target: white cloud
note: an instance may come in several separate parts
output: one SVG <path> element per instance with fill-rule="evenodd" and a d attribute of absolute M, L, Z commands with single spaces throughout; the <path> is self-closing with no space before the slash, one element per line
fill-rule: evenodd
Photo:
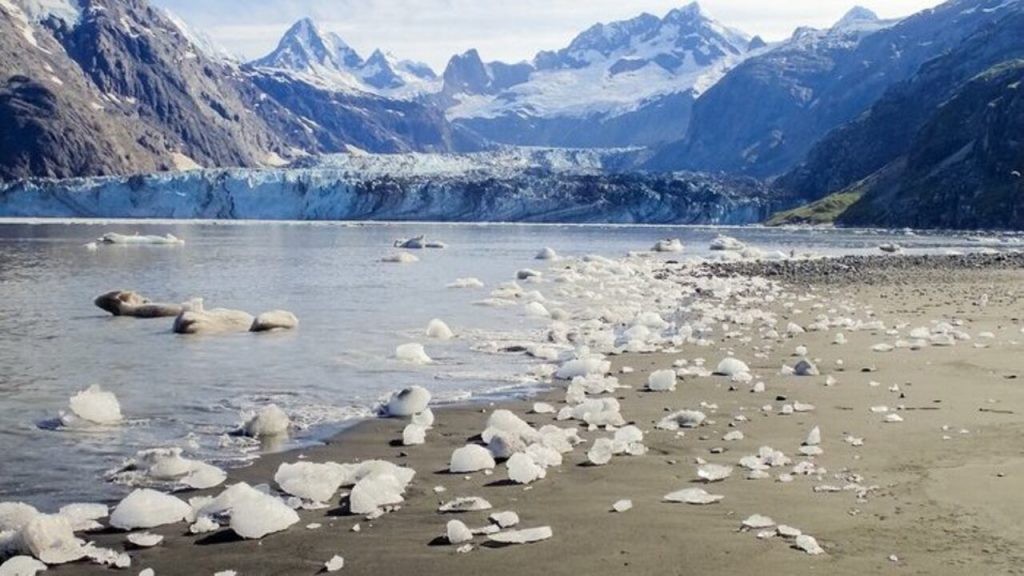
<path fill-rule="evenodd" d="M 562 48 L 577 34 L 594 23 L 630 18 L 646 11 L 659 16 L 686 3 L 682 0 L 473 0 L 259 0 L 215 2 L 208 0 L 154 0 L 206 32 L 232 51 L 251 59 L 271 51 L 285 30 L 298 18 L 312 16 L 326 29 L 338 33 L 364 55 L 379 47 L 403 57 L 426 61 L 440 71 L 451 55 L 477 47 L 485 59 L 511 61 L 530 59 L 538 50 Z M 788 0 L 784 1 L 705 0 L 700 4 L 715 18 L 732 27 L 773 40 L 785 38 L 798 26 L 826 27 L 840 18 L 855 0 Z M 864 0 L 860 3 L 886 17 L 900 17 L 940 3 L 936 0 Z"/>

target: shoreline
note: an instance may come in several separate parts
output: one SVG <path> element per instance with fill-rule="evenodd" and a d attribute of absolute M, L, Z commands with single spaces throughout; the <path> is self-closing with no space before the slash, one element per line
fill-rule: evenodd
<path fill-rule="evenodd" d="M 480 434 L 490 408 L 507 408 L 534 425 L 579 425 L 526 413 L 534 401 L 563 405 L 564 381 L 524 400 L 459 404 L 436 408 L 437 421 L 424 446 L 395 446 L 406 420 L 379 418 L 356 423 L 320 446 L 261 456 L 252 466 L 229 471 L 230 483 L 244 480 L 254 485 L 270 481 L 279 463 L 303 460 L 348 462 L 380 457 L 418 471 L 402 509 L 372 521 L 347 515 L 336 498 L 327 511 L 302 512 L 300 524 L 260 541 L 240 541 L 223 531 L 204 537 L 181 536 L 182 524 L 152 531 L 168 537 L 162 546 L 134 554 L 132 571 L 150 566 L 159 574 L 201 574 L 234 569 L 240 574 L 315 574 L 335 553 L 346 557 L 344 573 L 366 574 L 408 571 L 421 574 L 484 573 L 647 573 L 673 566 L 738 573 L 770 566 L 773 573 L 873 573 L 891 568 L 931 574 L 962 573 L 965 566 L 1007 569 L 1022 559 L 979 521 L 965 521 L 956 507 L 930 506 L 930 501 L 961 497 L 963 482 L 973 482 L 972 471 L 983 471 L 990 492 L 1007 495 L 975 502 L 974 507 L 998 518 L 1001 498 L 1012 498 L 1013 476 L 1024 476 L 1024 461 L 1012 449 L 1014 434 L 1024 428 L 1003 412 L 1024 413 L 1024 393 L 1012 389 L 1012 382 L 1023 375 L 1013 361 L 1023 339 L 1020 315 L 989 313 L 1019 309 L 1021 295 L 992 292 L 988 310 L 971 305 L 978 287 L 1015 286 L 1024 278 L 1019 260 L 1012 270 L 933 269 L 953 292 L 944 303 L 932 297 L 944 288 L 935 284 L 896 286 L 886 283 L 845 283 L 854 293 L 841 299 L 868 305 L 888 322 L 894 317 L 919 323 L 969 312 L 986 315 L 969 326 L 978 334 L 992 327 L 1000 340 L 998 350 L 957 347 L 872 353 L 870 345 L 894 338 L 878 331 L 850 332 L 847 345 L 832 345 L 833 329 L 772 341 L 726 338 L 711 346 L 684 345 L 677 353 L 628 353 L 611 357 L 612 373 L 631 388 L 615 391 L 627 420 L 644 429 L 647 456 L 616 456 L 608 466 L 584 466 L 591 441 L 609 435 L 602 431 L 580 432 L 589 441 L 567 455 L 563 466 L 549 469 L 547 478 L 529 486 L 508 485 L 502 464 L 492 475 L 452 475 L 444 472 L 450 452 Z M 811 425 L 823 426 L 825 455 L 811 459 L 829 466 L 826 474 L 783 484 L 773 480 L 744 480 L 740 469 L 728 481 L 701 487 L 727 497 L 722 503 L 704 507 L 662 503 L 662 495 L 694 485 L 695 458 L 734 465 L 738 458 L 768 444 L 797 460 L 797 449 Z M 495 510 L 459 515 L 471 528 L 486 525 L 489 511 L 517 510 L 525 527 L 552 525 L 554 538 L 528 547 L 488 548 L 478 536 L 469 555 L 437 541 L 450 517 L 436 513 L 438 503 L 460 496 L 484 496 Z M 731 352 L 748 362 L 756 379 L 767 382 L 767 392 L 753 395 L 741 384 L 719 377 L 682 377 L 677 392 L 658 394 L 641 390 L 651 370 L 670 368 L 677 359 L 706 358 L 710 368 Z M 827 554 L 810 558 L 779 537 L 762 541 L 752 533 L 736 534 L 740 521 L 756 512 L 815 534 Z M 710 404 L 708 425 L 683 435 L 654 429 L 654 423 L 670 410 L 699 407 Z M 795 362 L 791 349 L 799 342 L 821 357 L 822 376 L 809 380 L 779 374 L 779 366 Z M 952 381 L 948 365 L 984 379 L 1000 397 L 981 401 L 962 390 L 946 391 Z M 787 283 L 794 306 L 775 310 L 782 327 L 786 321 L 812 322 L 815 308 L 794 312 L 809 288 Z M 904 424 L 885 424 L 865 407 L 864 397 L 890 404 L 903 403 Z M 795 401 L 816 405 L 816 411 L 785 416 L 760 411 L 761 405 Z M 863 501 L 847 490 L 816 492 L 813 487 L 849 481 L 862 474 Z M 82 564 L 50 568 L 57 574 L 91 574 L 98 568 Z M 915 354 L 922 380 L 897 374 L 906 369 L 904 354 Z M 97 544 L 122 549 L 124 533 L 97 534 Z M 637 507 L 620 515 L 609 511 L 613 501 L 631 497 Z M 981 438 L 994 441 L 980 463 L 970 458 Z M 953 405 L 949 435 L 934 416 Z M 952 533 L 957 541 L 935 550 L 929 539 Z M 742 430 L 751 437 L 734 443 L 721 440 L 729 430 Z M 936 482 L 918 477 L 939 462 L 942 475 Z M 846 444 L 844 433 L 863 436 L 864 449 Z M 999 531 L 1017 533 L 1009 517 L 997 522 Z M 978 366 L 962 357 L 982 354 L 990 365 Z M 886 439 L 905 430 L 909 437 L 899 446 Z M 972 552 L 975 543 L 984 541 L 990 553 Z M 834 387 L 821 384 L 827 374 L 840 380 Z M 804 276 L 810 284 L 835 276 Z M 880 388 L 866 386 L 868 379 L 882 380 Z M 819 293 L 809 303 L 829 298 Z M 888 387 L 902 386 L 898 397 Z M 626 364 L 636 371 L 621 375 Z"/>

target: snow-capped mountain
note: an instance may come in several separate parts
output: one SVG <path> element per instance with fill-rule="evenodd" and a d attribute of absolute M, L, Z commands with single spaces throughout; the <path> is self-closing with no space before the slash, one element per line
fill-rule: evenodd
<path fill-rule="evenodd" d="M 378 48 L 366 60 L 337 34 L 324 30 L 310 18 L 303 18 L 294 24 L 284 35 L 275 50 L 266 56 L 249 63 L 249 68 L 291 73 L 304 81 L 314 83 L 322 87 L 343 91 L 356 91 L 390 97 L 409 98 L 437 90 L 439 86 L 436 75 L 428 65 L 417 62 L 400 60 Z"/>
<path fill-rule="evenodd" d="M 645 145 L 673 139 L 671 135 L 685 132 L 692 102 L 734 66 L 751 55 L 751 38 L 714 20 L 695 3 L 671 11 L 661 18 L 646 13 L 626 21 L 595 25 L 575 38 L 565 49 L 538 53 L 532 63 L 513 65 L 497 63 L 483 64 L 474 52 L 453 59 L 445 76 L 444 98 L 450 119 L 495 141 L 513 144 L 573 146 L 608 146 Z"/>

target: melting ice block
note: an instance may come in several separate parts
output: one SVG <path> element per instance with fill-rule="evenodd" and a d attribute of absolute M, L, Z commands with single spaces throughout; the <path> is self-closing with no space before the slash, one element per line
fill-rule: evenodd
<path fill-rule="evenodd" d="M 425 388 L 418 386 L 412 386 L 401 391 L 392 396 L 387 405 L 387 411 L 390 416 L 405 417 L 412 416 L 423 412 L 427 410 L 431 397 L 431 393 Z"/>
<path fill-rule="evenodd" d="M 455 450 L 451 457 L 449 471 L 456 474 L 477 472 L 487 469 L 493 469 L 496 465 L 494 458 L 489 450 L 483 447 L 475 444 L 471 444 Z"/>
<path fill-rule="evenodd" d="M 100 386 L 94 385 L 70 398 L 70 408 L 73 414 L 80 419 L 93 424 L 106 425 L 112 425 L 120 423 L 122 419 L 121 407 L 115 395 L 111 392 L 103 390 Z"/>
<path fill-rule="evenodd" d="M 139 489 L 132 492 L 116 506 L 110 518 L 110 523 L 113 527 L 125 530 L 132 530 L 140 528 L 147 529 L 183 521 L 191 514 L 192 510 L 188 504 L 178 498 L 150 489 Z"/>

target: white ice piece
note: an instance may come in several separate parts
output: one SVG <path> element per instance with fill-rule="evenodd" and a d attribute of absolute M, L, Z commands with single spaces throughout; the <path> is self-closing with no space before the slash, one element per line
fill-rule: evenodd
<path fill-rule="evenodd" d="M 255 438 L 275 437 L 287 435 L 291 422 L 287 414 L 275 404 L 270 404 L 259 409 L 243 426 L 243 433 L 247 436 Z"/>
<path fill-rule="evenodd" d="M 464 523 L 458 520 L 451 520 L 447 523 L 446 530 L 446 535 L 449 543 L 453 545 L 457 545 L 469 542 L 473 539 L 473 533 Z"/>
<path fill-rule="evenodd" d="M 655 371 L 649 376 L 647 386 L 649 390 L 654 391 L 661 392 L 676 391 L 677 374 L 673 369 Z"/>
<path fill-rule="evenodd" d="M 614 453 L 614 443 L 612 439 L 606 438 L 598 438 L 593 444 L 587 454 L 588 460 L 590 464 L 597 466 L 608 464 L 611 460 Z"/>
<path fill-rule="evenodd" d="M 693 505 L 706 505 L 716 503 L 724 499 L 724 496 L 711 494 L 700 488 L 689 488 L 667 494 L 664 498 L 665 501 L 670 502 L 683 503 Z"/>
<path fill-rule="evenodd" d="M 324 570 L 329 573 L 337 572 L 343 569 L 345 563 L 343 557 L 339 555 L 335 555 L 329 560 L 324 564 Z"/>
<path fill-rule="evenodd" d="M 348 476 L 343 468 L 335 464 L 329 463 L 298 462 L 294 463 L 282 463 L 277 470 L 274 479 L 285 493 L 313 502 L 325 503 L 330 501 Z"/>
<path fill-rule="evenodd" d="M 104 425 L 112 425 L 120 423 L 123 418 L 120 405 L 115 395 L 111 392 L 103 390 L 99 385 L 93 385 L 70 398 L 70 408 L 73 414 L 82 420 L 93 424 Z"/>
<path fill-rule="evenodd" d="M 180 522 L 186 519 L 192 512 L 191 507 L 179 498 L 150 489 L 137 489 L 121 501 L 115 508 L 110 517 L 111 526 L 124 530 L 147 529 Z"/>
<path fill-rule="evenodd" d="M 432 319 L 428 325 L 426 332 L 427 337 L 442 340 L 449 340 L 454 337 L 454 333 L 446 323 L 439 319 Z"/>
<path fill-rule="evenodd" d="M 31 552 L 36 558 L 45 563 L 51 565 L 69 563 L 83 558 L 87 553 L 82 541 L 75 537 L 70 521 L 63 516 L 55 515 L 39 514 L 30 520 L 20 531 L 20 538 L 24 548 Z"/>
<path fill-rule="evenodd" d="M 421 365 L 429 364 L 433 361 L 426 353 L 423 345 L 416 343 L 407 343 L 397 347 L 395 351 L 395 357 L 400 361 L 408 364 Z"/>
<path fill-rule="evenodd" d="M 546 473 L 545 469 L 537 464 L 529 454 L 519 452 L 512 455 L 506 464 L 508 471 L 509 480 L 518 484 L 529 484 L 545 477 Z"/>
<path fill-rule="evenodd" d="M 723 376 L 734 377 L 743 374 L 749 374 L 750 370 L 747 364 L 733 357 L 729 357 L 722 360 L 718 365 L 714 374 Z"/>
<path fill-rule="evenodd" d="M 428 407 L 432 397 L 430 392 L 426 389 L 420 386 L 411 386 L 393 395 L 390 399 L 387 405 L 387 412 L 390 416 L 403 417 L 412 416 L 424 412 Z"/>
<path fill-rule="evenodd" d="M 536 528 L 502 532 L 488 536 L 488 539 L 496 543 L 509 545 L 516 544 L 525 544 L 532 543 L 549 539 L 553 537 L 553 530 L 549 527 L 545 526 Z"/>
<path fill-rule="evenodd" d="M 490 451 L 483 447 L 475 444 L 469 444 L 454 451 L 451 457 L 449 468 L 450 472 L 456 474 L 470 473 L 493 469 L 496 465 L 494 458 Z"/>
<path fill-rule="evenodd" d="M 234 503 L 230 511 L 230 528 L 239 536 L 246 539 L 260 539 L 269 534 L 283 531 L 298 523 L 300 519 L 297 513 L 279 498 L 254 490 Z"/>

